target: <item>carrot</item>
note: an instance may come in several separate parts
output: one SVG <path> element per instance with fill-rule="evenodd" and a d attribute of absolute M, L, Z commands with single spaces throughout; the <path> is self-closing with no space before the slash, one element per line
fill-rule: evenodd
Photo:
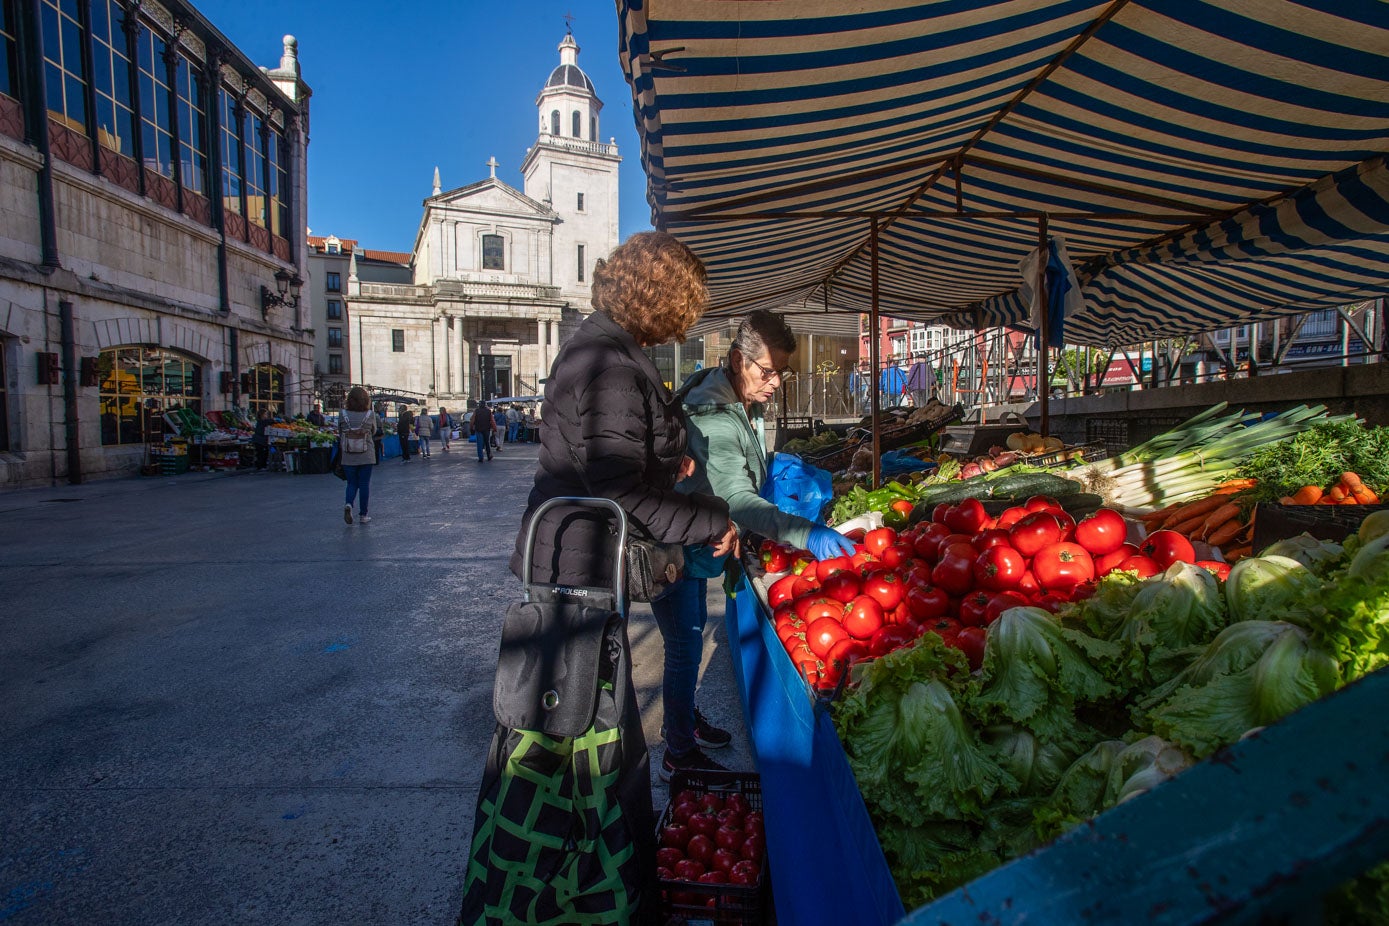
<path fill-rule="evenodd" d="M 1240 512 L 1240 506 L 1232 501 L 1219 507 L 1206 518 L 1197 533 L 1196 539 L 1206 539 L 1211 532 L 1227 523 L 1238 516 Z"/>
<path fill-rule="evenodd" d="M 1233 563 L 1244 557 L 1248 556 L 1252 551 L 1252 547 L 1248 543 L 1228 550 L 1221 550 L 1226 562 Z"/>
<path fill-rule="evenodd" d="M 1207 515 L 1227 502 L 1224 496 L 1213 494 L 1181 506 L 1174 511 L 1162 525 L 1162 529 L 1171 529 L 1174 524 L 1190 519 L 1198 515 Z"/>
<path fill-rule="evenodd" d="M 1343 486 L 1352 490 L 1356 487 L 1363 485 L 1361 478 L 1354 472 L 1347 471 L 1341 474 L 1340 481 Z"/>
<path fill-rule="evenodd" d="M 1361 486 L 1354 489 L 1352 495 L 1359 504 L 1378 504 L 1380 500 L 1379 496 L 1372 490 L 1362 484 Z"/>
<path fill-rule="evenodd" d="M 1257 479 L 1247 478 L 1230 480 L 1223 483 L 1214 490 L 1214 494 L 1225 495 L 1234 494 L 1253 487 L 1257 485 Z"/>
<path fill-rule="evenodd" d="M 1332 503 L 1339 503 L 1346 497 L 1346 493 L 1342 485 L 1337 484 L 1326 493 L 1326 497 L 1330 499 Z"/>
<path fill-rule="evenodd" d="M 1144 523 L 1150 525 L 1154 522 L 1160 523 L 1182 506 L 1180 505 L 1172 505 L 1139 516 Z"/>
<path fill-rule="evenodd" d="M 1246 526 L 1237 519 L 1231 519 L 1226 521 L 1203 539 L 1212 546 L 1221 547 L 1231 542 L 1243 532 Z"/>
<path fill-rule="evenodd" d="M 1293 500 L 1292 504 L 1314 504 L 1324 495 L 1323 491 L 1319 486 L 1311 485 L 1304 485 L 1292 496 Z"/>
<path fill-rule="evenodd" d="M 1191 538 L 1195 538 L 1196 532 L 1200 529 L 1203 524 L 1205 519 L 1204 515 L 1198 514 L 1192 518 L 1164 527 L 1165 530 L 1170 530 Z"/>

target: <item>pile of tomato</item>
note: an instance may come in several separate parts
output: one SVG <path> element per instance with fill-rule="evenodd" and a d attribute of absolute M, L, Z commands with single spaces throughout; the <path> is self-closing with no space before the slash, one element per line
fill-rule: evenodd
<path fill-rule="evenodd" d="M 692 789 L 683 789 L 673 796 L 660 831 L 660 847 L 657 851 L 658 876 L 664 881 L 682 881 L 711 884 L 757 885 L 765 860 L 765 831 L 762 811 L 753 809 L 744 793 L 734 792 L 724 796 L 713 792 L 700 793 Z M 697 905 L 703 898 L 693 892 L 676 890 L 667 898 L 675 904 Z M 709 896 L 707 905 L 714 906 L 716 898 Z"/>
<path fill-rule="evenodd" d="M 961 650 L 976 670 L 982 662 L 987 627 L 1007 608 L 1031 605 L 1053 611 L 1091 594 L 1097 579 L 1114 570 L 1130 570 L 1145 578 L 1160 573 L 1176 561 L 1195 562 L 1195 549 L 1185 537 L 1172 531 L 1156 531 L 1137 544 L 1129 542 L 1129 524 L 1119 512 L 1103 507 L 1077 523 L 1054 498 L 1038 495 L 991 518 L 977 498 L 936 506 L 930 519 L 900 532 L 887 526 L 856 537 L 854 555 L 816 562 L 808 553 L 765 541 L 760 552 L 768 573 L 787 572 L 769 586 L 768 597 L 777 634 L 793 662 L 814 687 L 834 687 L 854 662 L 883 655 L 930 631 L 938 634 L 947 644 Z"/>

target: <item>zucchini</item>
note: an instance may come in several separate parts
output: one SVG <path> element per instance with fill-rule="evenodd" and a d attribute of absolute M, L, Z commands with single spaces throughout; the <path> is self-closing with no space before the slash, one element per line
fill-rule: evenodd
<path fill-rule="evenodd" d="M 989 494 L 994 498 L 1018 498 L 1025 499 L 1031 496 L 1041 494 L 1060 498 L 1064 496 L 1080 493 L 1084 487 L 1077 481 L 1045 473 L 1031 473 L 1004 477 L 988 482 Z"/>

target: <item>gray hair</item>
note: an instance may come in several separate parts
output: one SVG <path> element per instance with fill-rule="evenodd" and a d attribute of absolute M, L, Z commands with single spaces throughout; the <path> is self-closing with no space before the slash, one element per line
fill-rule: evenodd
<path fill-rule="evenodd" d="M 766 310 L 755 310 L 742 319 L 738 327 L 731 345 L 746 357 L 756 358 L 764 349 L 781 351 L 789 355 L 795 352 L 797 345 L 796 336 L 782 316 Z"/>

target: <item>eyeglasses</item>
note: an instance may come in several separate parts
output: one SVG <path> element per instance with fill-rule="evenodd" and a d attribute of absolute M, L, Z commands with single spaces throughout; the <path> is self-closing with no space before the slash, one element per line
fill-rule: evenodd
<path fill-rule="evenodd" d="M 770 369 L 749 355 L 746 359 L 757 368 L 762 382 L 768 382 L 774 377 L 783 381 L 792 371 L 788 368 L 784 368 L 776 370 Z"/>

